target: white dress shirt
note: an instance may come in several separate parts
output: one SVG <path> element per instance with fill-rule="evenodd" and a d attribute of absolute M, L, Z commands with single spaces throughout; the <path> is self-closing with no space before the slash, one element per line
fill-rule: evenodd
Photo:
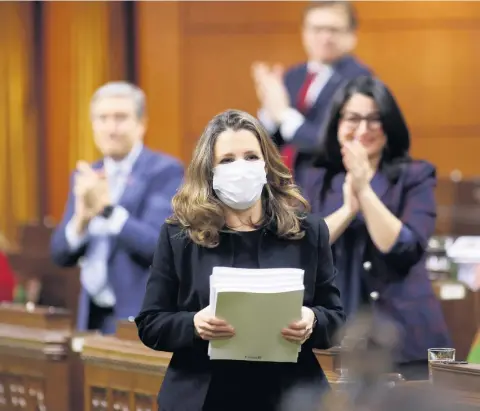
<path fill-rule="evenodd" d="M 285 142 L 291 141 L 298 129 L 302 126 L 305 121 L 304 115 L 295 108 L 291 106 L 285 112 L 280 124 L 276 123 L 265 109 L 261 108 L 258 113 L 258 118 L 263 125 L 270 134 L 274 134 L 279 128 Z M 317 75 L 310 85 L 307 91 L 306 98 L 307 106 L 311 107 L 315 103 L 323 89 L 333 74 L 333 68 L 330 66 L 320 64 L 316 62 L 309 62 L 307 65 L 307 71 L 311 73 L 317 73 Z"/>
<path fill-rule="evenodd" d="M 101 216 L 94 217 L 90 222 L 84 235 L 78 235 L 71 219 L 66 228 L 65 235 L 71 251 L 77 250 L 89 240 L 91 242 L 86 254 L 80 262 L 81 270 L 81 281 L 83 286 L 97 305 L 105 307 L 115 306 L 115 296 L 108 282 L 108 271 L 107 262 L 109 251 L 109 243 L 108 238 L 119 234 L 129 216 L 128 211 L 123 207 L 116 205 L 111 216 L 107 219 Z M 109 158 L 104 158 L 104 168 L 108 182 L 112 202 L 112 206 L 118 203 L 123 193 L 133 166 L 142 151 L 143 145 L 139 143 L 135 145 L 127 156 L 119 162 Z"/>

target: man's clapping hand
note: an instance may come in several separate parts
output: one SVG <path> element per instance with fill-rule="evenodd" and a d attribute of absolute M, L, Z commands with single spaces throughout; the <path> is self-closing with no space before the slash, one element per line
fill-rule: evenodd
<path fill-rule="evenodd" d="M 92 218 L 101 213 L 104 207 L 110 203 L 110 196 L 106 176 L 102 170 L 94 170 L 86 161 L 79 161 L 77 164 L 77 172 L 75 175 L 75 179 L 73 192 L 75 197 L 75 204 L 74 219 L 76 223 L 77 231 L 79 234 L 83 232 Z"/>
<path fill-rule="evenodd" d="M 284 115 L 290 106 L 288 92 L 283 80 L 284 70 L 282 66 L 278 64 L 271 66 L 262 62 L 255 62 L 252 66 L 251 71 L 257 96 L 262 107 L 276 122 L 281 123 Z"/>
<path fill-rule="evenodd" d="M 233 337 L 235 334 L 234 329 L 226 321 L 216 318 L 211 312 L 210 305 L 202 310 L 195 314 L 193 321 L 196 332 L 203 340 L 210 340 L 227 339 Z"/>

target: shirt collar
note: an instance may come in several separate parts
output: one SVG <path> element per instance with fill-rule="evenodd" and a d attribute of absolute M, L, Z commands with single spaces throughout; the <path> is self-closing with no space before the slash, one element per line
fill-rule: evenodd
<path fill-rule="evenodd" d="M 319 63 L 320 62 L 313 61 L 311 61 L 307 63 L 307 71 L 310 73 L 314 73 L 318 74 L 325 70 L 331 70 L 331 66 Z"/>
<path fill-rule="evenodd" d="M 143 145 L 140 141 L 133 146 L 131 150 L 126 157 L 119 161 L 117 161 L 107 156 L 104 160 L 104 164 L 105 172 L 109 175 L 114 174 L 119 171 L 123 174 L 126 175 L 130 173 L 143 148 Z"/>

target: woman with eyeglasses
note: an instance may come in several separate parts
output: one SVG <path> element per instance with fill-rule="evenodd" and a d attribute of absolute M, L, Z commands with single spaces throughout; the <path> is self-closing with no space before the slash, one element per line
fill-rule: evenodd
<path fill-rule="evenodd" d="M 428 379 L 427 348 L 450 346 L 450 341 L 440 305 L 433 291 L 425 266 L 425 252 L 429 238 L 434 234 L 436 215 L 434 190 L 436 183 L 436 167 L 425 161 L 412 159 L 409 155 L 410 140 L 409 131 L 399 107 L 388 88 L 378 79 L 364 76 L 348 82 L 334 97 L 329 117 L 325 125 L 323 150 L 304 182 L 305 194 L 311 203 L 313 211 L 324 216 L 329 229 L 338 271 L 337 283 L 347 315 L 352 318 L 359 309 L 366 307 L 381 315 L 386 315 L 398 324 L 400 332 L 400 344 L 396 357 L 398 371 L 408 379 Z"/>

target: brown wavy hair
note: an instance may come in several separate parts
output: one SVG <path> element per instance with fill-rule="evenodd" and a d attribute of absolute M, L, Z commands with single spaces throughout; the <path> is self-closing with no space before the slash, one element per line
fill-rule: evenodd
<path fill-rule="evenodd" d="M 310 206 L 293 181 L 292 175 L 283 162 L 276 146 L 272 141 L 263 127 L 256 118 L 245 112 L 237 110 L 228 110 L 217 115 L 208 123 L 195 148 L 191 162 L 187 170 L 183 184 L 172 200 L 173 214 L 166 222 L 179 225 L 186 231 L 192 241 L 199 245 L 211 248 L 216 247 L 219 243 L 219 233 L 225 226 L 225 221 L 223 205 L 216 195 L 213 189 L 214 149 L 218 136 L 226 130 L 246 130 L 255 135 L 259 142 L 267 169 L 267 181 L 262 194 L 263 210 L 264 214 L 262 224 L 273 224 L 279 237 L 291 239 L 302 239 L 305 233 L 301 223 L 306 214 L 310 210 Z"/>

